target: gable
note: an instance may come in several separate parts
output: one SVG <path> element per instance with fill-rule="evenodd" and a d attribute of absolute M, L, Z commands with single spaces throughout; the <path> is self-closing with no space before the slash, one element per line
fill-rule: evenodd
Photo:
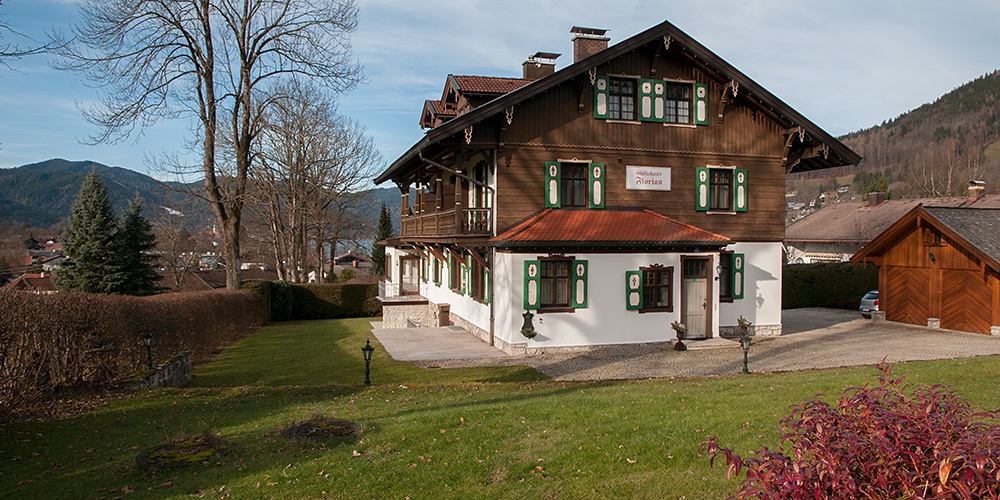
<path fill-rule="evenodd" d="M 861 159 L 858 155 L 673 25 L 665 22 L 558 71 L 490 101 L 433 129 L 374 181 L 382 183 L 420 165 L 418 157 L 461 145 L 501 145 L 511 140 L 502 136 L 519 116 L 534 116 L 519 108 L 527 103 L 546 98 L 560 101 L 558 112 L 567 113 L 566 103 L 576 103 L 574 112 L 585 115 L 593 104 L 592 85 L 598 75 L 629 72 L 635 77 L 656 79 L 673 78 L 706 85 L 710 122 L 713 115 L 711 107 L 720 105 L 724 121 L 733 110 L 743 119 L 758 123 L 762 117 L 771 122 L 772 133 L 782 140 L 782 158 L 789 170 L 801 171 L 856 163 Z M 563 119 L 545 125 L 550 136 L 561 134 L 560 126 L 567 122 Z M 579 142 L 589 147 L 601 146 L 581 137 Z M 558 97 L 542 97 L 553 91 Z M 620 138 L 608 137 L 610 143 Z"/>

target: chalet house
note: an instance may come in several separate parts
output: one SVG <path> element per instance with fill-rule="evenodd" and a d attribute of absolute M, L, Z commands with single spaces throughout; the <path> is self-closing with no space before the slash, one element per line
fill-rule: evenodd
<path fill-rule="evenodd" d="M 27 273 L 20 276 L 3 287 L 4 290 L 22 291 L 40 294 L 55 294 L 57 290 L 51 278 L 51 274 L 44 273 Z"/>
<path fill-rule="evenodd" d="M 867 201 L 831 203 L 786 227 L 785 234 L 786 256 L 788 264 L 805 264 L 819 262 L 846 262 L 863 247 L 918 205 L 940 207 L 1000 208 L 1000 195 L 984 195 L 982 183 L 974 182 L 969 185 L 968 197 L 921 198 L 909 199 L 885 199 L 885 194 L 871 192 Z"/>
<path fill-rule="evenodd" d="M 611 47 L 604 30 L 573 27 L 574 63 L 556 72 L 554 53 L 537 53 L 523 63 L 523 79 L 449 76 L 441 100 L 425 102 L 419 123 L 430 130 L 374 180 L 397 184 L 402 198 L 400 235 L 387 241 L 386 277 L 380 288 L 385 328 L 456 325 L 509 352 L 670 341 L 674 336 L 669 325 L 676 320 L 686 325 L 688 339 L 734 334 L 740 316 L 752 321 L 756 335 L 781 334 L 782 242 L 784 238 L 785 177 L 789 173 L 858 163 L 858 155 L 671 23 L 664 22 Z M 533 326 L 536 336 L 521 335 L 523 326 Z"/>
<path fill-rule="evenodd" d="M 879 266 L 879 304 L 887 320 L 986 334 L 1000 334 L 1000 238 L 1000 208 L 927 207 L 918 205 L 866 245 L 850 259 L 852 263 L 872 263 Z"/>

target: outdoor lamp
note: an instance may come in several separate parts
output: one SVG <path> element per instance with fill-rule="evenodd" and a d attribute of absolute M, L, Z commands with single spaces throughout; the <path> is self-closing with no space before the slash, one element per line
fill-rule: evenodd
<path fill-rule="evenodd" d="M 142 339 L 146 347 L 147 361 L 147 369 L 153 369 L 151 357 L 151 347 L 153 336 L 151 332 L 147 331 L 142 334 Z"/>
<path fill-rule="evenodd" d="M 748 369 L 748 352 L 751 346 L 751 337 L 748 335 L 743 335 L 740 339 L 740 344 L 744 354 L 743 367 L 743 371 L 742 373 L 746 374 L 750 373 Z"/>
<path fill-rule="evenodd" d="M 370 378 L 369 379 L 370 371 L 370 362 L 372 358 L 373 353 L 375 349 L 370 344 L 370 340 L 366 340 L 366 345 L 361 348 L 363 355 L 365 363 L 365 376 L 363 384 L 367 386 L 371 385 Z"/>

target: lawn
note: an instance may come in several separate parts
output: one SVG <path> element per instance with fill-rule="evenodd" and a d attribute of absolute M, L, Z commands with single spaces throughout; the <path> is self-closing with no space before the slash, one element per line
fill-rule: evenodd
<path fill-rule="evenodd" d="M 277 324 L 232 347 L 211 364 L 197 368 L 192 388 L 148 391 L 113 401 L 87 414 L 57 422 L 8 424 L 0 430 L 0 496 L 11 498 L 120 497 L 133 492 L 152 498 L 212 497 L 253 498 L 682 498 L 723 498 L 735 491 L 736 483 L 725 479 L 725 469 L 711 469 L 697 447 L 711 434 L 741 453 L 779 442 L 777 423 L 790 405 L 821 392 L 836 398 L 846 387 L 875 381 L 875 369 L 863 368 L 702 379 L 675 379 L 596 383 L 567 383 L 543 380 L 531 369 L 425 370 L 389 360 L 378 345 L 372 368 L 373 387 L 361 387 L 360 349 L 368 332 L 362 320 Z M 948 383 L 977 404 L 994 409 L 1000 402 L 995 386 L 1000 359 L 991 358 L 899 364 L 894 372 L 915 383 Z M 235 445 L 230 453 L 210 462 L 179 470 L 143 471 L 133 461 L 138 452 L 180 435 L 213 432 Z M 364 426 L 359 439 L 326 445 L 281 438 L 280 429 L 318 413 L 354 421 Z"/>

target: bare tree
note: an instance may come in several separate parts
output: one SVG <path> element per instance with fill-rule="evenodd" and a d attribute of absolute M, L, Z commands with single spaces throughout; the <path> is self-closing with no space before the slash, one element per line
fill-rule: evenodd
<path fill-rule="evenodd" d="M 358 11 L 354 0 L 89 0 L 79 8 L 84 22 L 74 27 L 72 40 L 58 35 L 54 41 L 63 44 L 64 68 L 79 71 L 103 89 L 99 105 L 83 110 L 88 119 L 100 127 L 92 142 L 116 142 L 157 121 L 182 115 L 195 116 L 201 151 L 200 169 L 204 191 L 224 240 L 228 289 L 239 287 L 241 221 L 248 188 L 247 181 L 261 119 L 271 103 L 268 88 L 273 82 L 292 76 L 314 80 L 336 91 L 349 90 L 361 80 L 360 66 L 352 60 L 349 35 L 356 27 Z M 217 148 L 221 143 L 231 148 L 232 163 L 221 163 Z"/>
<path fill-rule="evenodd" d="M 13 70 L 9 61 L 19 59 L 23 57 L 44 53 L 57 47 L 53 40 L 46 44 L 40 44 L 23 33 L 12 27 L 0 17 L 0 65 Z M 26 46 L 8 42 L 4 44 L 5 37 L 12 37 L 30 42 L 32 46 Z M 4 2 L 0 0 L 0 6 Z"/>
<path fill-rule="evenodd" d="M 342 231 L 338 228 L 347 220 L 342 213 L 347 208 L 364 181 L 372 175 L 380 160 L 376 147 L 361 126 L 336 114 L 335 99 L 320 88 L 293 79 L 277 88 L 262 126 L 256 154 L 259 160 L 252 172 L 254 184 L 255 207 L 270 229 L 275 261 L 280 279 L 299 282 L 307 280 L 310 267 L 321 281 L 325 256 L 324 247 Z M 311 260 L 308 254 L 311 242 L 315 249 Z"/>

